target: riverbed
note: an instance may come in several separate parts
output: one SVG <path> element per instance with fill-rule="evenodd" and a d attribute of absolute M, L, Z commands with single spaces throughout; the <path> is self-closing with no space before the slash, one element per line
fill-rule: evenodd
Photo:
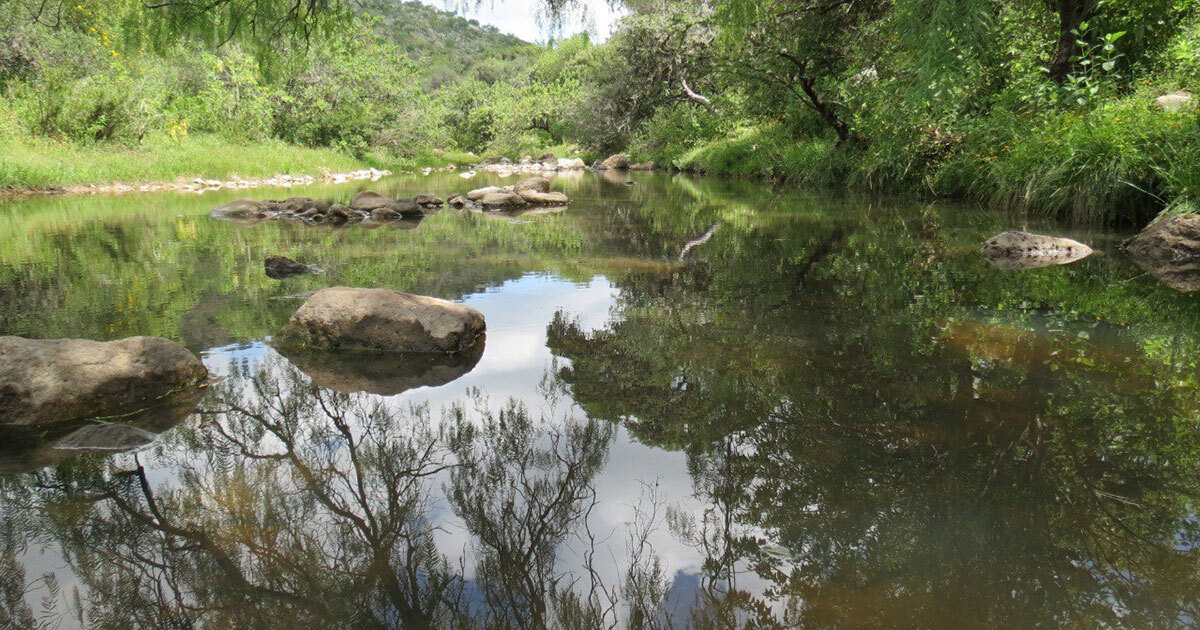
<path fill-rule="evenodd" d="M 1200 616 L 1200 399 L 1197 395 L 1200 317 L 1194 297 L 1157 282 L 1119 252 L 1122 233 L 959 205 L 839 195 L 675 173 L 562 173 L 552 184 L 572 199 L 566 210 L 519 214 L 444 210 L 418 221 L 336 227 L 275 222 L 246 225 L 209 218 L 210 209 L 238 197 L 348 199 L 358 190 L 448 196 L 517 179 L 454 173 L 394 176 L 372 183 L 206 193 L 30 199 L 0 204 L 0 335 L 102 339 L 154 334 L 178 341 L 199 356 L 216 379 L 196 406 L 137 419 L 135 443 L 63 442 L 61 431 L 9 436 L 0 449 L 2 622 L 157 628 L 518 627 L 1187 627 Z M 482 357 L 460 366 L 313 366 L 267 344 L 311 291 L 328 286 L 383 287 L 462 302 L 484 313 L 488 329 Z M 1073 264 L 1020 271 L 997 270 L 978 253 L 984 239 L 1011 228 L 1079 239 L 1098 252 Z M 263 260 L 281 254 L 322 271 L 280 280 L 266 277 Z"/>

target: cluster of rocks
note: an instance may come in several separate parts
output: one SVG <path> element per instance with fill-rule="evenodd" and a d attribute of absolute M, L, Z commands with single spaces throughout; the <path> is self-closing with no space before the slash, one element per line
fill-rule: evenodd
<path fill-rule="evenodd" d="M 581 158 L 561 158 L 549 153 L 535 159 L 525 155 L 517 163 L 503 157 L 489 159 L 475 166 L 475 170 L 492 173 L 503 177 L 518 173 L 528 173 L 574 171 L 589 168 Z M 638 163 L 632 163 L 625 154 L 615 154 L 603 160 L 598 160 L 591 165 L 591 169 L 601 171 L 607 170 L 622 171 L 630 170 L 637 171 L 650 171 L 656 168 L 653 161 Z"/>
<path fill-rule="evenodd" d="M 210 216 L 224 220 L 245 223 L 254 223 L 267 220 L 287 220 L 313 224 L 340 225 L 361 223 L 374 225 L 406 219 L 419 219 L 440 210 L 445 203 L 441 198 L 430 194 L 421 194 L 409 199 L 393 199 L 373 191 L 359 192 L 347 205 L 303 197 L 295 197 L 284 200 L 260 200 L 242 199 L 225 204 L 210 212 Z"/>
<path fill-rule="evenodd" d="M 581 158 L 559 158 L 553 154 L 547 153 L 536 159 L 526 155 L 515 163 L 504 157 L 488 159 L 474 168 L 479 170 L 505 176 L 521 172 L 551 172 L 581 170 L 588 168 L 586 164 Z"/>
<path fill-rule="evenodd" d="M 81 339 L 34 339 L 0 336 L 0 438 L 9 446 L 0 453 L 0 470 L 22 470 L 46 465 L 76 451 L 115 452 L 140 448 L 150 444 L 158 433 L 180 423 L 194 411 L 209 374 L 201 361 L 185 348 L 169 340 L 152 337 L 137 337 L 105 342 Z M 335 287 L 315 291 L 270 342 L 319 385 L 342 391 L 366 391 L 391 395 L 418 386 L 444 384 L 470 371 L 482 356 L 486 325 L 483 315 L 473 308 L 443 300 L 380 289 Z"/>
<path fill-rule="evenodd" d="M 1200 290 L 1200 214 L 1179 213 L 1162 217 L 1152 222 L 1137 235 L 1125 241 L 1121 247 L 1136 264 L 1153 277 L 1174 289 L 1188 292 Z M 1006 270 L 1032 269 L 1075 262 L 1093 254 L 1093 250 L 1085 244 L 1065 238 L 1011 231 L 999 234 L 984 243 L 982 250 L 985 259 L 995 267 Z"/>
<path fill-rule="evenodd" d="M 490 186 L 473 190 L 464 195 L 452 197 L 448 204 L 455 209 L 476 209 L 502 211 L 520 210 L 532 206 L 546 207 L 545 206 L 557 207 L 566 206 L 570 200 L 564 193 L 550 190 L 550 182 L 547 178 L 538 176 L 526 179 L 514 185 L 502 187 Z"/>

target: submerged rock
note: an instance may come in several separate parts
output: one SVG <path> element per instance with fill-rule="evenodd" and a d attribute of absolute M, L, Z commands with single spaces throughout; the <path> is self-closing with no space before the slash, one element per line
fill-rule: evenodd
<path fill-rule="evenodd" d="M 272 343 L 281 348 L 317 350 L 354 349 L 426 353 L 452 353 L 465 351 L 480 341 L 485 329 L 483 314 L 470 307 L 435 298 L 414 295 L 383 289 L 334 287 L 316 291 L 292 317 Z"/>
<path fill-rule="evenodd" d="M 211 217 L 228 220 L 245 220 L 266 218 L 269 207 L 265 202 L 248 199 L 240 199 L 221 205 L 210 212 Z"/>
<path fill-rule="evenodd" d="M 185 348 L 169 340 L 152 337 L 136 337 L 107 342 L 78 339 L 37 340 L 11 336 L 0 337 L 0 425 L 29 425 L 125 414 L 152 406 L 169 394 L 197 386 L 207 378 L 207 371 L 201 362 Z"/>
<path fill-rule="evenodd" d="M 264 260 L 264 268 L 267 276 L 274 279 L 281 279 L 298 275 L 313 273 L 315 270 L 307 265 L 298 262 L 283 256 L 271 256 Z"/>
<path fill-rule="evenodd" d="M 367 351 L 353 352 L 325 351 L 282 351 L 285 357 L 308 376 L 319 387 L 346 393 L 365 392 L 379 395 L 392 396 L 420 387 L 435 387 L 449 383 L 470 372 L 481 358 L 485 344 L 482 340 L 464 352 L 451 354 L 376 352 Z"/>
<path fill-rule="evenodd" d="M 193 413 L 202 397 L 200 390 L 190 390 L 171 395 L 157 401 L 153 407 L 120 417 L 119 421 L 80 421 L 60 423 L 12 426 L 0 426 L 0 473 L 13 473 L 26 472 L 54 464 L 77 454 L 91 452 L 114 453 L 142 449 L 152 444 L 161 434 L 182 423 Z"/>
<path fill-rule="evenodd" d="M 983 244 L 982 251 L 986 259 L 995 267 L 1006 270 L 1024 270 L 1071 263 L 1091 255 L 1094 251 L 1086 245 L 1071 239 L 1033 234 L 1021 231 L 1008 231 L 991 238 Z"/>

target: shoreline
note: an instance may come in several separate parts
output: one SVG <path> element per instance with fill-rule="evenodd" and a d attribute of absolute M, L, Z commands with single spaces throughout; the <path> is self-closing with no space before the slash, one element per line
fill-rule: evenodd
<path fill-rule="evenodd" d="M 112 195 L 159 192 L 182 192 L 200 194 L 224 190 L 248 189 L 265 187 L 274 188 L 286 188 L 311 185 L 319 183 L 334 185 L 366 180 L 375 181 L 393 174 L 391 170 L 370 168 L 347 172 L 324 172 L 318 175 L 304 174 L 278 174 L 266 177 L 233 177 L 225 180 L 196 177 L 189 181 L 161 182 L 134 184 L 119 182 L 100 184 L 75 184 L 61 187 L 41 188 L 15 187 L 0 187 L 0 202 L 22 199 L 55 196 Z"/>

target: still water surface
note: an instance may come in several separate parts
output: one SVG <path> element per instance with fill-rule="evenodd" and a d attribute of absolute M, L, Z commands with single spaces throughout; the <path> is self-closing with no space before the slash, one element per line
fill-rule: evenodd
<path fill-rule="evenodd" d="M 3 436 L 0 457 L 0 626 L 73 628 L 790 627 L 1192 627 L 1200 617 L 1200 400 L 1197 396 L 1200 318 L 1194 297 L 1159 284 L 1119 254 L 1120 235 L 957 206 L 850 198 L 685 176 L 581 173 L 554 181 L 574 202 L 564 213 L 515 215 L 442 212 L 417 223 L 336 229 L 276 223 L 243 226 L 208 218 L 210 208 L 239 196 L 350 198 L 353 188 L 30 200 L 0 205 L 0 334 L 107 339 L 154 334 L 183 342 L 221 379 L 198 401 L 67 440 L 74 427 Z M 313 289 L 333 285 L 385 287 L 462 301 L 485 313 L 487 347 L 476 363 L 425 365 L 325 363 L 280 355 L 265 343 Z M 977 251 L 984 238 L 1013 227 L 1078 238 L 1101 252 L 1073 265 L 1017 272 L 992 269 Z M 460 193 L 501 179 L 399 176 L 366 187 L 397 196 Z M 277 253 L 323 268 L 324 273 L 279 281 L 265 277 L 262 260 Z"/>

